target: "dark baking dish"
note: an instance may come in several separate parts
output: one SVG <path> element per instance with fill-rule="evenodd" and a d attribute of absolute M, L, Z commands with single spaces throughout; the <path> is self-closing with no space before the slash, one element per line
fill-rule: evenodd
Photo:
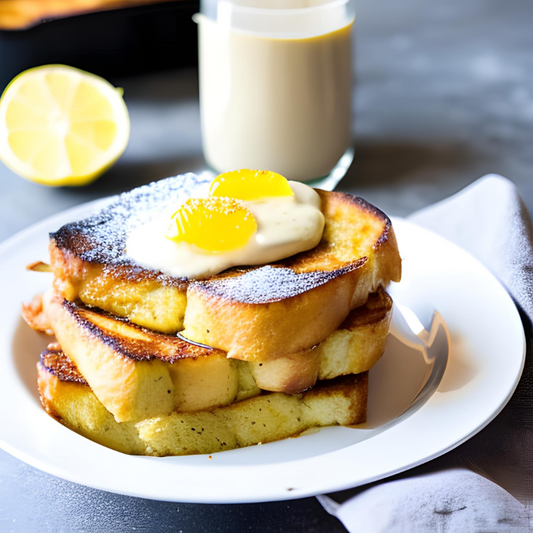
<path fill-rule="evenodd" d="M 44 64 L 57 63 L 71 65 L 94 73 L 112 80 L 117 77 L 159 70 L 197 65 L 197 28 L 191 17 L 199 8 L 199 0 L 178 0 L 168 2 L 79 14 L 43 21 L 27 29 L 13 30 L 0 30 L 0 91 L 17 74 L 26 69 Z"/>

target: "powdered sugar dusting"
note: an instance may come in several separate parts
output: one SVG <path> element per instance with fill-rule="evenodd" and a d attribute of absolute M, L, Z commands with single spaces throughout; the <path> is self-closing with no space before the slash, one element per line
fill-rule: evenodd
<path fill-rule="evenodd" d="M 234 301 L 250 304 L 270 303 L 290 298 L 318 287 L 361 266 L 366 262 L 366 257 L 358 261 L 332 271 L 321 271 L 297 273 L 289 268 L 266 266 L 249 271 L 239 276 L 235 276 L 195 283 L 195 288 L 205 291 L 216 296 Z"/>
<path fill-rule="evenodd" d="M 198 196 L 211 181 L 209 177 L 200 177 L 191 173 L 164 179 L 122 194 L 112 204 L 93 216 L 78 222 L 67 224 L 51 235 L 58 247 L 71 250 L 81 259 L 88 262 L 116 266 L 128 266 L 139 269 L 135 262 L 125 254 L 126 241 L 129 234 L 138 227 L 148 222 L 164 210 L 174 205 L 179 205 L 192 196 Z"/>
<path fill-rule="evenodd" d="M 127 239 L 132 231 L 148 222 L 165 210 L 181 204 L 191 197 L 202 196 L 211 181 L 209 177 L 189 173 L 149 184 L 120 195 L 113 203 L 98 213 L 86 219 L 68 224 L 51 234 L 58 248 L 68 250 L 85 262 L 103 264 L 106 268 L 123 267 L 120 275 L 135 280 L 148 277 L 164 285 L 187 283 L 191 280 L 174 278 L 159 271 L 140 266 L 125 253 Z M 265 266 L 248 270 L 244 273 L 216 276 L 204 281 L 193 282 L 194 287 L 229 300 L 252 304 L 273 302 L 296 296 L 320 286 L 361 266 L 366 262 L 366 258 L 362 258 L 330 271 L 295 272 L 292 268 L 280 266 Z"/>

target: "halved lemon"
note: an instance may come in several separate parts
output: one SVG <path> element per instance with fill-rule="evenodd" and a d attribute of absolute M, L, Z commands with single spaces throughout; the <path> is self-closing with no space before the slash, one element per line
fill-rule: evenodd
<path fill-rule="evenodd" d="M 118 159 L 127 146 L 130 129 L 129 115 L 120 90 L 102 78 L 74 68 L 62 65 L 47 65 L 24 71 L 12 80 L 5 90 L 0 100 L 0 159 L 14 172 L 27 179 L 50 186 L 79 186 L 89 183 L 98 177 Z"/>

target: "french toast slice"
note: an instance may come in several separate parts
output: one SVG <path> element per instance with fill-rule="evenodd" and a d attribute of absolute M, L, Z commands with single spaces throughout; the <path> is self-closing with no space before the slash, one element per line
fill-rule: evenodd
<path fill-rule="evenodd" d="M 365 422 L 368 387 L 367 373 L 340 377 L 329 381 L 320 382 L 312 389 L 299 395 L 290 395 L 282 393 L 266 393 L 223 407 L 192 413 L 173 413 L 136 422 L 117 422 L 100 402 L 76 367 L 59 349 L 43 351 L 38 367 L 38 385 L 42 405 L 50 415 L 72 430 L 102 445 L 127 454 L 162 456 L 177 455 L 205 454 L 279 440 L 295 436 L 310 428 L 334 425 L 353 425 Z"/>
<path fill-rule="evenodd" d="M 195 411 L 232 403 L 239 396 L 256 394 L 260 392 L 250 375 L 247 367 L 227 358 L 224 352 L 201 347 L 185 342 L 177 337 L 150 331 L 111 316 L 80 307 L 51 291 L 44 295 L 43 301 L 45 313 L 60 344 L 85 377 L 100 400 L 118 421 L 140 420 L 156 416 L 167 415 L 174 411 Z"/>
<path fill-rule="evenodd" d="M 230 358 L 254 361 L 299 353 L 320 343 L 344 321 L 351 310 L 363 304 L 371 293 L 393 281 L 400 281 L 401 262 L 393 229 L 386 215 L 360 198 L 345 193 L 318 191 L 326 224 L 322 240 L 316 248 L 282 261 L 259 267 L 233 268 L 201 281 L 177 278 L 137 265 L 125 252 L 126 240 L 129 233 L 166 208 L 203 192 L 210 181 L 190 173 L 150 184 L 121 195 L 114 203 L 96 215 L 79 222 L 67 224 L 51 235 L 50 250 L 55 289 L 68 300 L 100 308 L 137 324 L 159 332 L 172 333 L 183 330 L 183 335 L 192 340 L 227 352 Z M 246 323 L 246 327 L 234 327 Z"/>
<path fill-rule="evenodd" d="M 251 363 L 228 358 L 225 352 L 188 343 L 177 337 L 154 332 L 120 319 L 86 308 L 80 307 L 51 291 L 44 296 L 44 308 L 59 343 L 90 385 L 97 398 L 118 422 L 137 421 L 152 417 L 169 415 L 172 411 L 183 412 L 199 411 L 225 405 L 260 394 L 260 389 L 288 393 L 298 393 L 313 387 L 316 381 L 367 371 L 382 356 L 392 313 L 392 300 L 381 290 L 369 297 L 366 304 L 352 311 L 343 325 L 317 347 L 291 356 Z"/>

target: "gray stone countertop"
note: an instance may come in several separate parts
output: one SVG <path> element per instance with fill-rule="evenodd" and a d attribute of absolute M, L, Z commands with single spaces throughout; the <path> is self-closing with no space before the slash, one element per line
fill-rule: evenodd
<path fill-rule="evenodd" d="M 487 172 L 500 173 L 515 182 L 529 209 L 533 213 L 533 18 L 533 4 L 527 0 L 450 0 L 446 2 L 407 0 L 399 2 L 360 0 L 357 7 L 353 129 L 356 160 L 338 188 L 359 194 L 392 215 L 403 216 L 455 193 Z M 75 485 L 40 472 L 0 451 L 0 531 L 42 532 L 71 531 L 344 531 L 343 527 L 323 511 L 314 499 L 266 504 L 226 506 L 181 505 L 122 497 Z M 27 182 L 0 165 L 0 242 L 42 218 L 87 201 L 124 191 L 151 181 L 203 167 L 197 93 L 197 72 L 192 70 L 110 81 L 124 88 L 132 125 L 131 141 L 123 157 L 107 174 L 89 187 L 52 189 Z M 509 482 L 505 488 L 521 487 L 515 495 L 523 500 L 533 496 L 523 491 L 524 484 Z M 509 461 L 509 471 L 518 469 L 516 461 Z M 505 467 L 507 456 L 497 458 Z"/>

